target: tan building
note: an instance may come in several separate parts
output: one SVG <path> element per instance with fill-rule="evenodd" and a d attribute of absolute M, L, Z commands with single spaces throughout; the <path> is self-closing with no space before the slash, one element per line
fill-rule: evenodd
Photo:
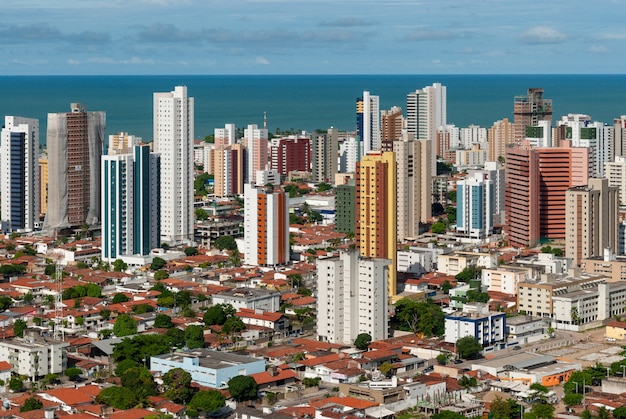
<path fill-rule="evenodd" d="M 607 276 L 607 282 L 613 282 L 626 281 L 626 257 L 622 256 L 615 256 L 615 254 L 606 248 L 602 257 L 597 257 L 583 258 L 580 263 L 581 269 L 585 272 Z"/>
<path fill-rule="evenodd" d="M 225 197 L 235 195 L 241 195 L 244 191 L 244 179 L 245 173 L 244 171 L 246 158 L 245 153 L 245 148 L 239 144 L 223 146 L 218 147 L 212 151 L 212 164 L 214 176 L 214 193 L 215 197 Z"/>
<path fill-rule="evenodd" d="M 489 143 L 489 161 L 498 161 L 498 158 L 503 157 L 506 153 L 506 148 L 507 144 L 511 144 L 513 141 L 513 125 L 508 118 L 504 118 L 499 121 L 494 122 L 492 127 L 487 130 L 487 143 Z"/>
<path fill-rule="evenodd" d="M 580 265 L 582 259 L 602 255 L 604 250 L 608 248 L 614 252 L 618 250 L 618 191 L 616 187 L 610 187 L 607 179 L 590 178 L 587 186 L 579 186 L 571 188 L 565 193 L 566 203 L 566 256 L 572 259 L 576 265 Z"/>
<path fill-rule="evenodd" d="M 620 321 L 612 321 L 607 324 L 605 330 L 605 336 L 607 339 L 624 340 L 626 339 L 626 322 Z"/>
<path fill-rule="evenodd" d="M 622 206 L 626 205 L 626 157 L 620 156 L 616 156 L 614 161 L 605 163 L 605 167 L 604 174 L 608 181 L 610 187 L 618 187 L 619 201 Z"/>
<path fill-rule="evenodd" d="M 395 106 L 388 110 L 381 110 L 381 139 L 383 142 L 388 141 L 393 141 L 402 138 L 402 131 L 403 121 L 402 108 Z"/>
<path fill-rule="evenodd" d="M 40 174 L 39 178 L 40 182 L 40 213 L 44 215 L 47 211 L 48 185 L 48 160 L 47 156 L 39 158 L 39 166 Z"/>
<path fill-rule="evenodd" d="M 522 282 L 518 283 L 517 303 L 519 311 L 523 311 L 527 315 L 543 317 L 554 317 L 554 305 L 553 301 L 554 297 L 563 295 L 573 291 L 577 291 L 593 287 L 606 282 L 606 276 L 585 273 L 581 273 L 579 269 L 573 269 L 567 274 L 542 274 L 539 279 Z"/>
<path fill-rule="evenodd" d="M 482 285 L 487 286 L 487 290 L 491 292 L 498 292 L 513 295 L 517 294 L 517 287 L 518 283 L 530 280 L 534 277 L 534 270 L 530 267 L 521 267 L 502 266 L 492 269 L 484 269 L 481 271 L 482 279 Z"/>
<path fill-rule="evenodd" d="M 456 150 L 455 166 L 460 167 L 464 167 L 483 166 L 486 161 L 487 161 L 488 151 L 480 148 L 480 145 L 474 144 L 471 149 L 467 150 Z"/>
<path fill-rule="evenodd" d="M 390 297 L 397 295 L 396 270 L 397 219 L 396 215 L 397 203 L 396 188 L 397 180 L 395 152 L 372 152 L 365 156 L 356 165 L 356 245 L 362 257 L 368 257 L 390 259 L 392 262 L 389 268 L 388 288 Z"/>
<path fill-rule="evenodd" d="M 448 254 L 442 254 L 438 255 L 438 272 L 454 276 L 456 275 L 465 269 L 472 266 L 487 268 L 495 268 L 497 265 L 497 253 L 469 252 L 459 251 Z"/>

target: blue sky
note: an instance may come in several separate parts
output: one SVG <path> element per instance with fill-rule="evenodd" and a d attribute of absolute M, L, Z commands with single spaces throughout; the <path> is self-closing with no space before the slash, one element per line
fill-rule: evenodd
<path fill-rule="evenodd" d="M 2 4 L 3 24 L 0 28 L 0 75 L 111 74 L 565 74 L 624 74 L 626 67 L 626 56 L 623 52 L 626 30 L 623 20 L 626 0 L 546 0 L 540 1 L 492 0 L 162 0 L 21 0 Z"/>

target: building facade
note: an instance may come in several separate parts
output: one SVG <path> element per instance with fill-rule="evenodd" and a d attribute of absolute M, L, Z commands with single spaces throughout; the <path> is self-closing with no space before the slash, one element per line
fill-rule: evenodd
<path fill-rule="evenodd" d="M 397 219 L 396 215 L 397 201 L 396 191 L 397 177 L 395 156 L 394 152 L 380 152 L 367 155 L 357 164 L 356 179 L 356 245 L 361 256 L 366 257 L 389 259 L 391 263 L 389 271 L 389 294 L 392 298 L 397 293 L 396 274 Z"/>
<path fill-rule="evenodd" d="M 318 340 L 333 343 L 352 344 L 360 333 L 366 333 L 370 335 L 373 341 L 387 338 L 389 333 L 388 326 L 388 308 L 387 279 L 390 260 L 371 258 L 361 258 L 356 250 L 341 252 L 338 257 L 317 260 L 318 293 L 317 298 L 317 312 L 325 314 L 318 319 L 317 326 Z"/>
<path fill-rule="evenodd" d="M 250 124 L 244 131 L 244 144 L 247 149 L 247 155 L 248 159 L 247 168 L 247 176 L 244 180 L 244 183 L 256 184 L 256 171 L 266 170 L 268 165 L 268 133 L 267 129 L 261 128 L 254 124 Z"/>
<path fill-rule="evenodd" d="M 513 125 L 513 142 L 520 143 L 526 137 L 526 127 L 531 126 L 538 126 L 539 121 L 552 121 L 552 100 L 543 98 L 544 92 L 542 88 L 529 88 L 526 95 L 515 96 L 513 107 L 514 120 Z"/>
<path fill-rule="evenodd" d="M 289 172 L 296 171 L 309 172 L 311 169 L 311 163 L 310 158 L 311 154 L 310 143 L 308 136 L 298 136 L 295 138 L 282 138 L 277 140 L 273 140 L 270 148 L 271 164 L 271 168 L 277 171 L 280 175 L 287 176 Z"/>
<path fill-rule="evenodd" d="M 247 172 L 247 150 L 240 144 L 232 144 L 234 145 L 219 146 L 214 149 L 212 155 L 214 179 L 214 193 L 215 197 L 223 198 L 235 195 L 240 195 L 244 193 L 244 182 Z"/>
<path fill-rule="evenodd" d="M 314 182 L 322 182 L 331 183 L 338 172 L 338 128 L 330 127 L 325 134 L 315 134 L 311 142 L 312 166 L 312 174 Z"/>
<path fill-rule="evenodd" d="M 154 129 L 154 151 L 160 154 L 161 158 L 160 229 L 161 241 L 172 245 L 192 242 L 193 238 L 194 212 L 193 206 L 194 198 L 194 156 L 193 152 L 194 140 L 194 98 L 187 96 L 187 86 L 176 86 L 174 92 L 154 93 L 153 117 Z"/>
<path fill-rule="evenodd" d="M 456 228 L 456 232 L 471 238 L 481 239 L 490 236 L 493 232 L 495 207 L 494 202 L 494 188 L 493 181 L 485 177 L 484 173 L 477 171 L 465 179 L 457 182 L 457 221 Z"/>
<path fill-rule="evenodd" d="M 246 183 L 244 195 L 244 208 L 246 216 L 244 222 L 244 230 L 245 246 L 244 255 L 246 264 L 262 266 L 273 266 L 286 264 L 290 260 L 289 249 L 289 226 L 288 197 L 284 191 L 266 187 L 256 187 Z"/>
<path fill-rule="evenodd" d="M 375 95 L 371 95 L 369 91 L 364 91 L 362 97 L 356 99 L 356 132 L 359 144 L 359 155 L 361 158 L 366 155 L 371 151 L 380 150 L 381 144 L 380 117 L 379 97 Z"/>
<path fill-rule="evenodd" d="M 6 116 L 0 139 L 0 177 L 1 215 L 1 227 L 4 232 L 25 232 L 32 231 L 39 225 L 40 205 L 40 174 L 38 161 L 39 141 L 39 123 L 37 119 L 14 116 Z"/>
<path fill-rule="evenodd" d="M 70 113 L 48 113 L 47 130 L 48 173 L 48 190 L 56 192 L 48 194 L 47 210 L 44 222 L 44 229 L 47 233 L 52 234 L 62 229 L 85 225 L 96 225 L 101 221 L 100 212 L 101 208 L 100 201 L 101 197 L 100 160 L 103 149 L 105 125 L 105 112 L 89 112 L 78 103 L 72 103 Z"/>
<path fill-rule="evenodd" d="M 159 212 L 160 192 L 160 157 L 156 154 L 151 152 L 149 145 L 138 145 L 126 150 L 127 154 L 114 154 L 102 156 L 102 261 L 113 262 L 121 256 L 142 255 L 149 255 L 151 250 L 160 246 L 160 216 Z"/>
<path fill-rule="evenodd" d="M 474 304 L 465 304 L 462 311 L 449 315 L 445 315 L 445 332 L 444 341 L 450 343 L 456 343 L 459 339 L 469 336 L 475 337 L 483 347 L 493 345 L 504 341 L 506 334 L 506 314 L 501 312 L 493 312 L 488 310 L 488 305 L 476 303 Z"/>

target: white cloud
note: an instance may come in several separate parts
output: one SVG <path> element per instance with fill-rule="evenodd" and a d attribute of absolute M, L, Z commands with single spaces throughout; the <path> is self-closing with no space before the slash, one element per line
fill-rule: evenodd
<path fill-rule="evenodd" d="M 602 54 L 608 52 L 608 50 L 605 46 L 599 45 L 592 45 L 591 47 L 587 49 L 587 52 L 592 53 L 598 54 Z"/>
<path fill-rule="evenodd" d="M 524 32 L 519 35 L 519 40 L 524 43 L 531 44 L 556 44 L 564 42 L 568 39 L 567 35 L 552 28 L 545 26 L 537 26 L 531 28 Z"/>
<path fill-rule="evenodd" d="M 72 59 L 68 59 L 67 61 L 69 65 L 80 65 L 81 63 L 80 61 Z"/>
<path fill-rule="evenodd" d="M 258 64 L 265 65 L 269 65 L 270 63 L 265 57 L 261 56 L 257 56 L 256 59 L 256 63 Z"/>

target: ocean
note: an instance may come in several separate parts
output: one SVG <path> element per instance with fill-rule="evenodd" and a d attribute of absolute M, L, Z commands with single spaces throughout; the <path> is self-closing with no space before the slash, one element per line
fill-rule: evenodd
<path fill-rule="evenodd" d="M 488 128 L 497 120 L 507 117 L 512 120 L 513 97 L 526 94 L 528 87 L 544 88 L 544 98 L 553 99 L 553 114 L 555 120 L 569 113 L 589 114 L 595 120 L 610 124 L 614 118 L 626 113 L 626 75 L 363 75 L 231 76 L 4 76 L 0 77 L 0 114 L 39 118 L 41 142 L 45 144 L 47 113 L 69 111 L 70 102 L 79 102 L 92 111 L 106 111 L 106 135 L 125 131 L 151 142 L 152 136 L 152 93 L 172 91 L 176 85 L 187 85 L 189 96 L 195 97 L 195 138 L 202 138 L 227 123 L 235 123 L 238 128 L 253 124 L 262 125 L 265 111 L 269 131 L 326 129 L 332 125 L 340 130 L 355 130 L 355 101 L 365 89 L 380 97 L 381 110 L 399 106 L 405 110 L 406 94 L 437 82 L 447 86 L 447 121 L 459 127 L 466 127 L 472 124 Z"/>

